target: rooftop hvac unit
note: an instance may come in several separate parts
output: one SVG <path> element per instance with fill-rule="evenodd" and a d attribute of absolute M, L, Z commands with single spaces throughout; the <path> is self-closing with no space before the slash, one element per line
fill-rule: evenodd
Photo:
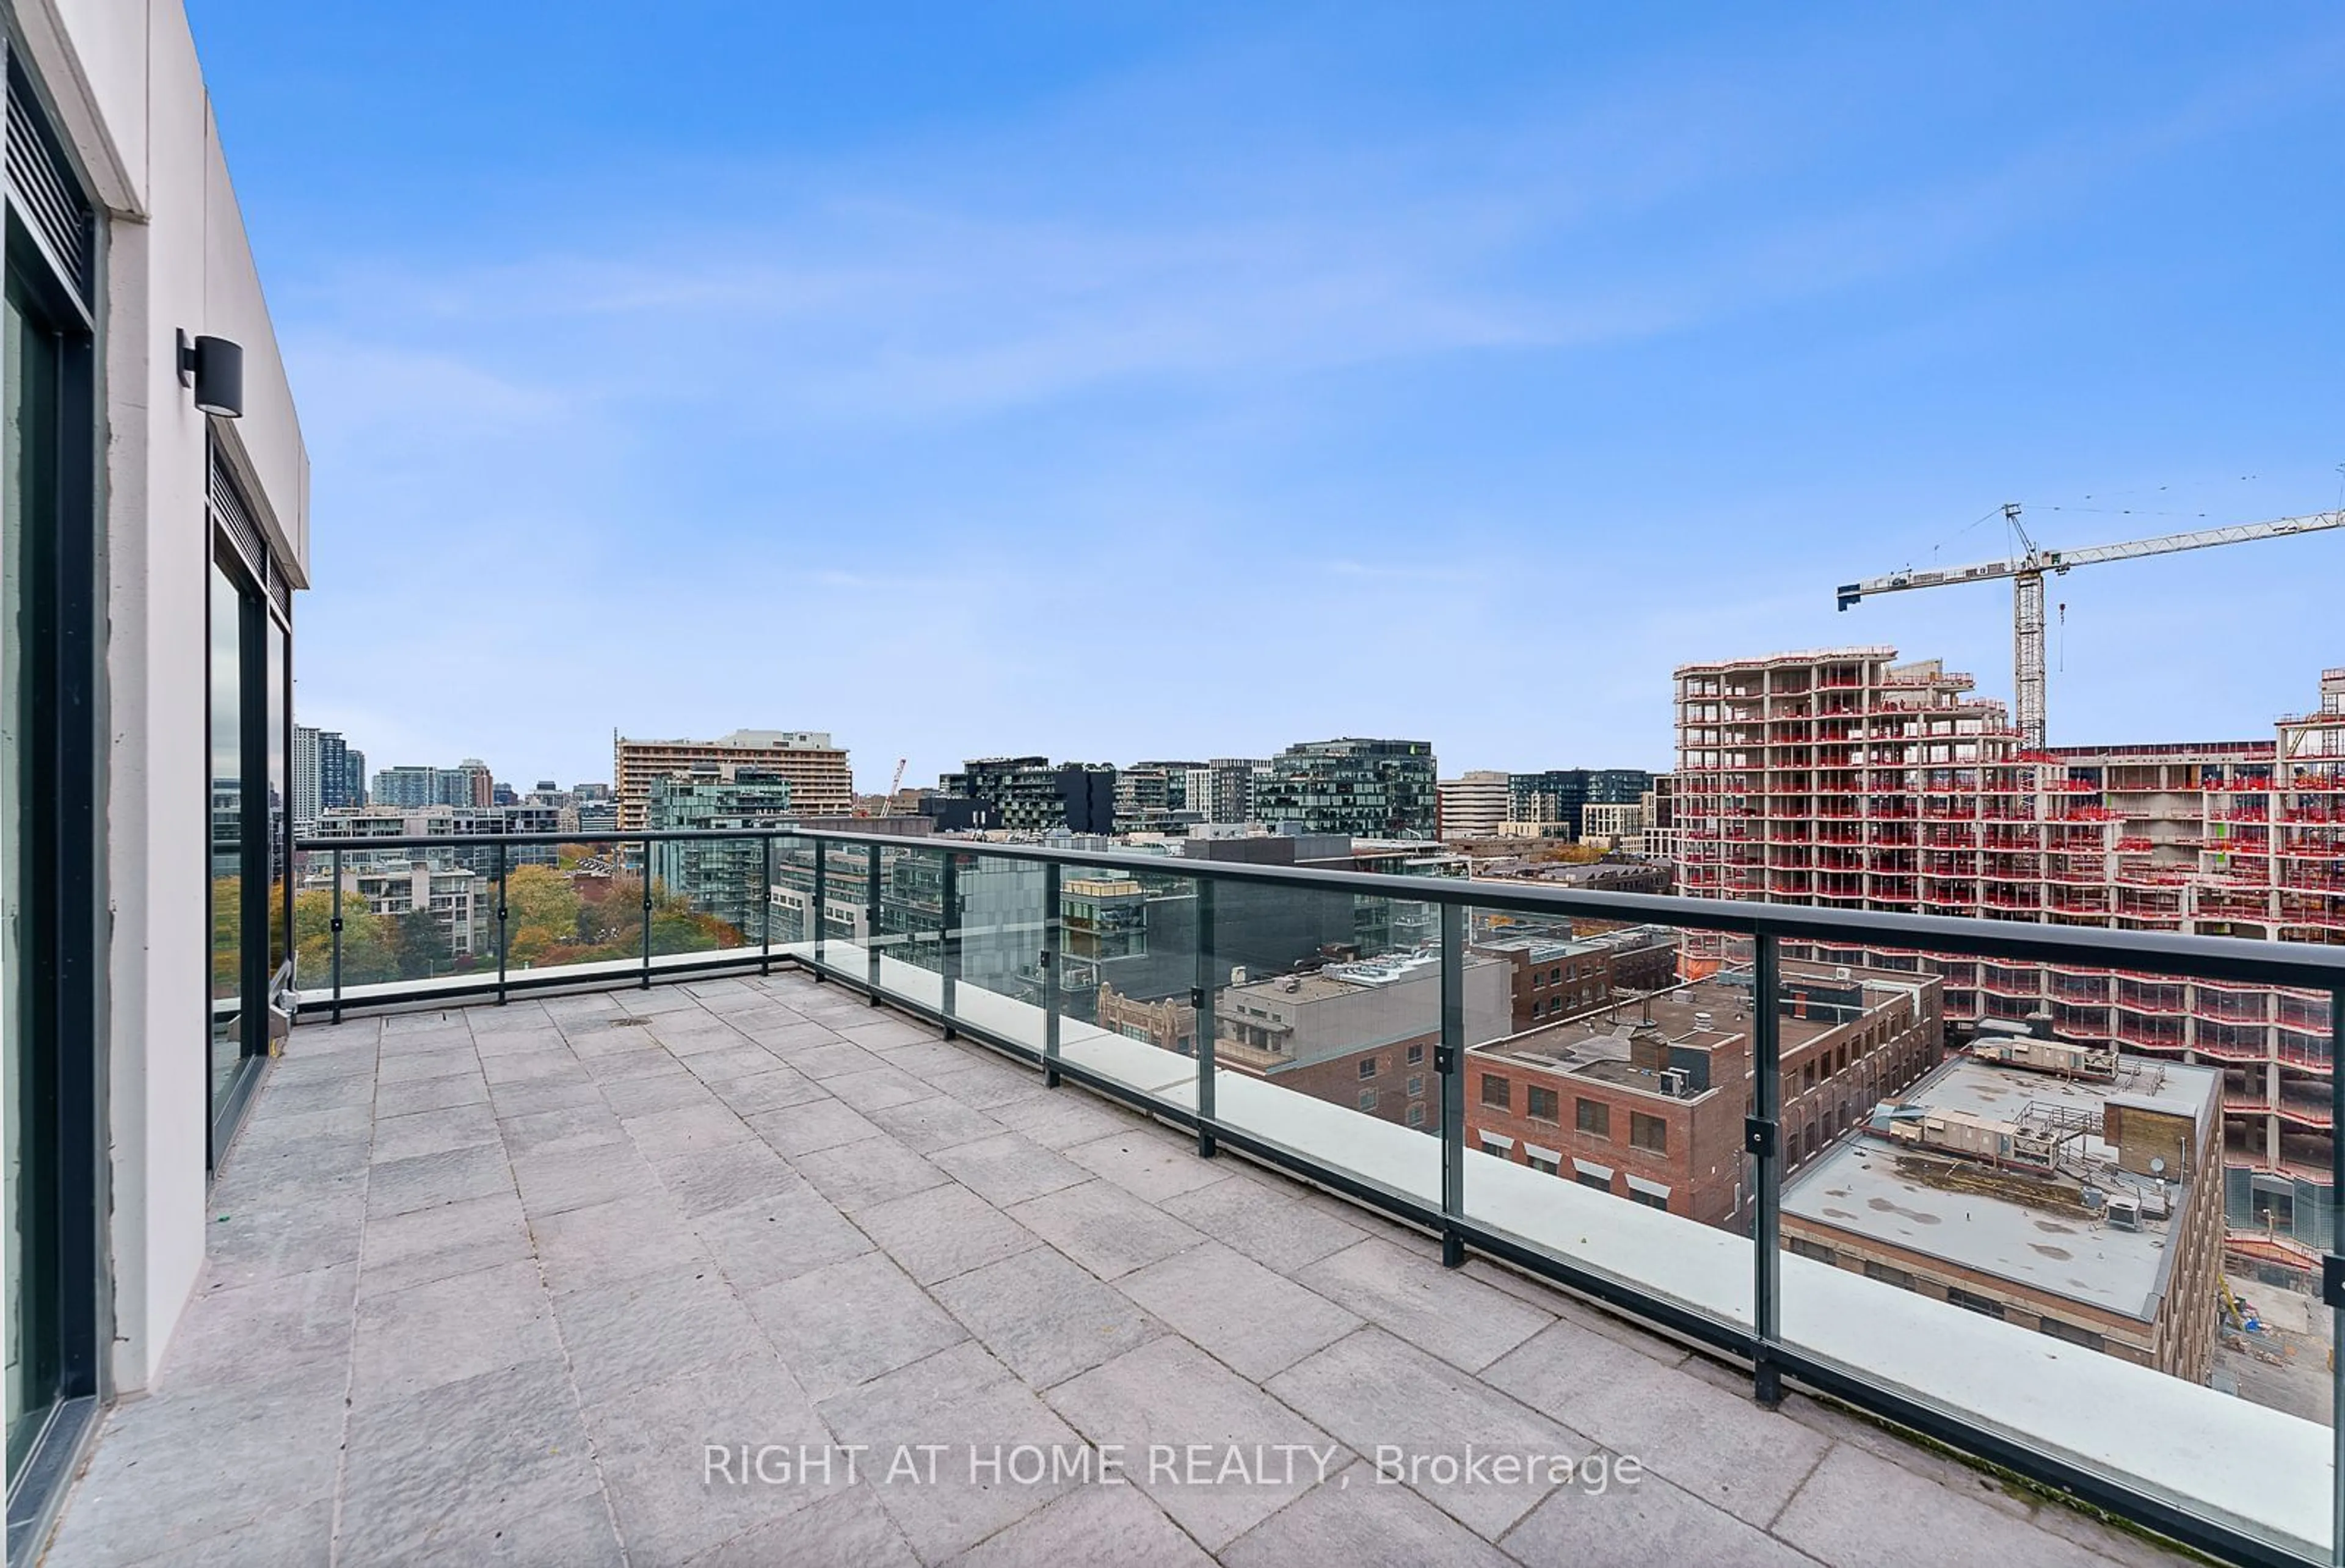
<path fill-rule="evenodd" d="M 1671 1067 L 1664 1069 L 1661 1075 L 1664 1092 L 1671 1098 L 1682 1099 L 1688 1098 L 1690 1092 L 1689 1074 L 1685 1068 Z"/>
<path fill-rule="evenodd" d="M 2108 1203 L 2106 1212 L 2108 1221 L 2112 1227 L 2131 1231 L 2139 1231 L 2143 1228 L 2140 1204 L 2136 1198 L 2112 1196 Z"/>

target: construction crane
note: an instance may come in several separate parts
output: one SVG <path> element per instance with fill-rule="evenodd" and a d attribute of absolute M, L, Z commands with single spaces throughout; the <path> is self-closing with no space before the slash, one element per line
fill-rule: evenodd
<path fill-rule="evenodd" d="M 908 764 L 908 758 L 899 757 L 895 768 L 887 799 L 889 810 L 893 810 L 893 803 L 900 791 L 902 781 Z"/>
<path fill-rule="evenodd" d="M 2001 509 L 2022 550 L 2013 559 L 1958 568 L 1908 569 L 1838 588 L 1838 609 L 1843 612 L 1864 598 L 1892 592 L 2007 578 L 2014 583 L 2014 686 L 2016 723 L 2027 750 L 2041 750 L 2046 744 L 2045 574 L 2066 572 L 2076 567 L 2268 539 L 2345 526 L 2345 511 L 2205 530 L 2065 551 L 2038 546 L 2020 524 L 2021 506 L 2009 502 Z"/>

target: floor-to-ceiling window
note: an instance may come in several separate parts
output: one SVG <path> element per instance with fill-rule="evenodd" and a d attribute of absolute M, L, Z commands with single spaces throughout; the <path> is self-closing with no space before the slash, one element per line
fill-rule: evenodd
<path fill-rule="evenodd" d="M 28 1505 L 54 1492 L 98 1391 L 104 1229 L 97 1170 L 103 1153 L 97 1027 L 104 881 L 98 834 L 99 681 L 94 293 L 96 233 L 91 211 L 46 126 L 30 79 L 12 49 L 7 61 L 5 338 L 5 408 L 0 410 L 0 1120 L 5 1286 L 0 1288 L 10 1553 L 21 1547 Z"/>
<path fill-rule="evenodd" d="M 289 825 L 288 811 L 289 630 L 281 592 L 267 592 L 272 568 L 237 490 L 215 454 L 212 487 L 215 550 L 209 586 L 211 889 L 211 1025 L 208 1046 L 214 1161 L 224 1152 L 250 1095 L 283 1011 L 282 992 L 289 981 Z"/>
<path fill-rule="evenodd" d="M 53 1062 L 40 1042 L 28 904 L 37 884 L 27 864 L 36 841 L 28 820 L 36 803 L 25 786 L 37 608 L 27 591 L 41 545 L 42 521 L 54 510 L 54 450 L 60 390 L 54 345 L 12 278 L 5 303 L 5 606 L 0 606 L 0 1071 L 4 1071 L 6 1128 L 5 1209 L 7 1459 L 11 1475 L 16 1472 L 54 1396 L 56 1379 L 54 1305 L 47 1285 L 55 1271 L 56 1219 L 50 1198 L 56 1184 L 56 1139 L 47 1133 L 55 1094 Z"/>
<path fill-rule="evenodd" d="M 246 733 L 244 644 L 259 608 L 257 595 L 248 595 L 239 586 L 240 572 L 232 559 L 214 562 L 209 585 L 210 794 L 211 846 L 211 1015 L 209 1081 L 213 1120 L 217 1123 L 227 1108 L 246 1057 L 247 932 L 244 893 Z"/>

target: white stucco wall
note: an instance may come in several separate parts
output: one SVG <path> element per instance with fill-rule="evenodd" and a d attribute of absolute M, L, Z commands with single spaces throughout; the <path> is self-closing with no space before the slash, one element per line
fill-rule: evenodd
<path fill-rule="evenodd" d="M 200 1273 L 205 1246 L 209 907 L 207 602 L 211 544 L 205 512 L 206 424 L 177 377 L 177 331 L 228 337 L 245 349 L 245 418 L 218 423 L 253 486 L 273 548 L 296 582 L 308 582 L 308 465 L 298 422 L 185 15 L 178 0 L 18 0 L 27 52 L 106 212 L 100 333 L 105 374 L 109 748 L 106 803 L 113 942 L 107 963 L 117 1388 L 143 1389 Z"/>

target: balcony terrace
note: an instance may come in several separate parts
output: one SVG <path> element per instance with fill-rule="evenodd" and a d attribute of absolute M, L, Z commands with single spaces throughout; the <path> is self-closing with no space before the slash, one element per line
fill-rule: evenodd
<path fill-rule="evenodd" d="M 46 1560 L 56 1568 L 222 1562 L 610 1563 L 1804 1562 L 1965 1561 L 2078 1565 L 2167 1561 L 2158 1548 L 1795 1392 L 1764 1411 L 1740 1373 L 1482 1259 L 1446 1270 L 1433 1239 L 1228 1153 L 1202 1159 L 1192 1136 L 797 972 L 370 1017 L 296 1029 L 212 1194 L 208 1270 L 151 1392 L 111 1411 Z M 1639 1459 L 1634 1484 L 1378 1484 L 1376 1448 L 1457 1455 L 1477 1450 Z M 969 1472 L 971 1452 L 1122 1443 L 1131 1485 Z M 771 1445 L 766 1480 L 709 1478 L 710 1444 L 742 1478 L 741 1445 Z M 884 1479 L 896 1445 L 939 1444 L 935 1482 L 921 1472 Z M 801 1451 L 835 1451 L 828 1478 L 790 1466 Z M 851 1482 L 838 1445 L 868 1444 Z M 1152 1471 L 1151 1444 L 1182 1451 Z"/>

